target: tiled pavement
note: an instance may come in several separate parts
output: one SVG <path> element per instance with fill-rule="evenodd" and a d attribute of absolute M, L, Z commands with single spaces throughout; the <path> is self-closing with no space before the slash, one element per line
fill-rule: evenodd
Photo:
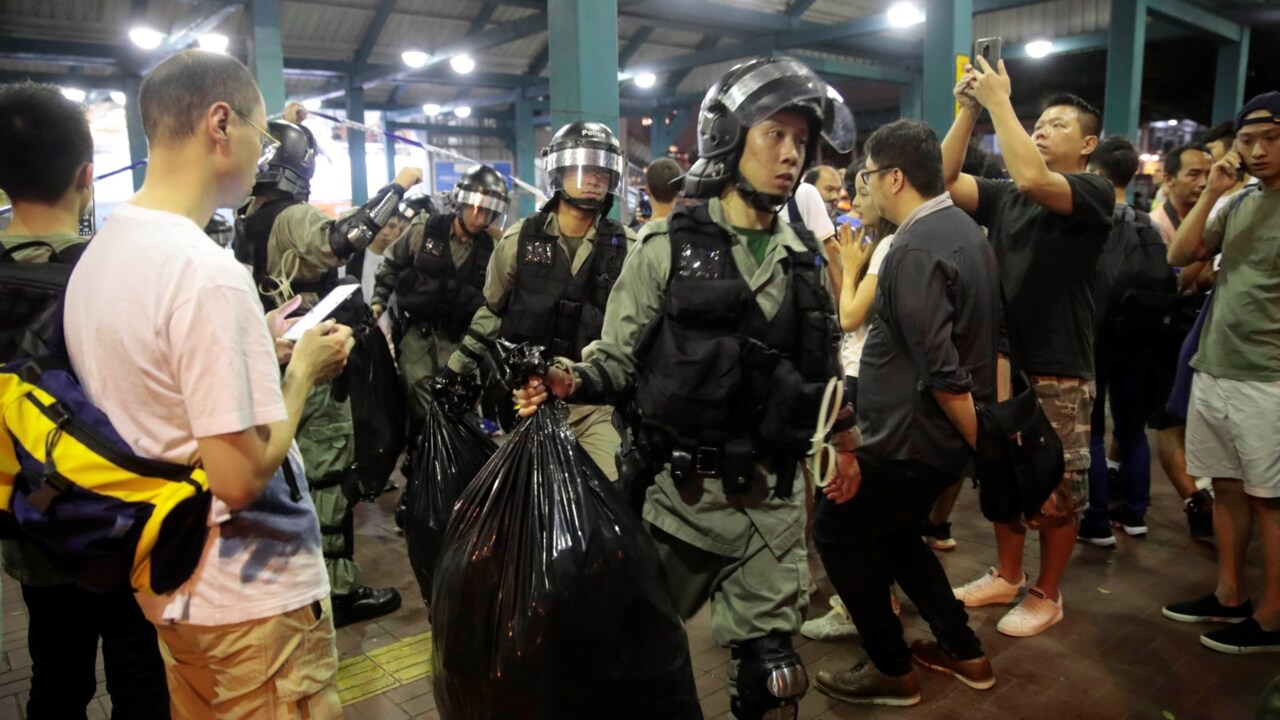
<path fill-rule="evenodd" d="M 1152 532 L 1145 540 L 1120 536 L 1117 550 L 1078 546 L 1065 580 L 1066 619 L 1040 638 L 1011 639 L 994 632 L 1003 608 L 983 608 L 971 612 L 971 620 L 993 661 L 999 682 L 990 692 L 973 691 L 944 676 L 922 674 L 925 703 L 914 708 L 892 709 L 845 705 L 812 690 L 801 702 L 800 718 L 926 718 L 944 720 L 995 718 L 1039 720 L 1067 719 L 1240 720 L 1251 717 L 1261 689 L 1280 671 L 1280 655 L 1230 656 L 1212 652 L 1197 643 L 1202 627 L 1169 622 L 1158 614 L 1161 603 L 1205 593 L 1215 580 L 1213 550 L 1189 540 L 1179 502 L 1158 469 L 1153 471 L 1153 504 L 1148 520 Z M 338 647 L 344 660 L 428 631 L 426 613 L 391 516 L 395 496 L 389 494 L 357 511 L 357 557 L 371 586 L 396 585 L 404 595 L 404 607 L 389 617 L 338 631 Z M 4 645 L 9 663 L 0 660 L 0 720 L 23 719 L 31 663 L 26 651 L 26 616 L 17 585 L 3 578 Z M 975 493 L 966 488 L 953 518 L 959 548 L 942 559 L 952 580 L 960 583 L 984 571 L 995 559 L 994 537 L 978 513 Z M 706 718 L 724 718 L 730 704 L 723 684 L 729 654 L 712 643 L 706 609 L 687 624 L 698 689 Z M 439 718 L 428 676 L 348 705 L 347 718 L 386 720 Z M 797 648 L 811 671 L 848 667 L 861 653 L 856 641 L 814 642 L 797 637 Z M 928 636 L 927 627 L 905 600 L 903 616 L 909 639 Z M 105 720 L 110 712 L 103 682 L 88 717 Z M 811 617 L 825 612 L 827 595 L 819 594 L 808 611 Z M 1035 569 L 1037 544 L 1030 542 L 1027 567 Z M 1255 546 L 1250 577 L 1258 578 Z"/>

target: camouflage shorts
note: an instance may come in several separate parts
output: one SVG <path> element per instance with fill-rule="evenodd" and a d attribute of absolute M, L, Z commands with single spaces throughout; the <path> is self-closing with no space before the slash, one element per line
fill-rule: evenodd
<path fill-rule="evenodd" d="M 1088 470 L 1090 465 L 1090 419 L 1096 395 L 1096 387 L 1093 381 L 1074 377 L 1032 376 L 1032 383 L 1045 415 L 1057 433 L 1063 445 L 1065 465 L 1064 476 L 1037 516 L 1026 524 L 1033 529 L 1045 529 L 1059 527 L 1076 521 L 1087 506 L 1089 494 Z"/>

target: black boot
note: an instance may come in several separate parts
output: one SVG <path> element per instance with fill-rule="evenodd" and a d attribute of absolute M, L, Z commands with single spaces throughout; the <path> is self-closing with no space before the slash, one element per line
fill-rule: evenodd
<path fill-rule="evenodd" d="M 349 594 L 332 596 L 333 620 L 336 629 L 353 623 L 388 615 L 401 607 L 401 596 L 395 588 L 374 589 L 361 585 L 357 590 Z"/>

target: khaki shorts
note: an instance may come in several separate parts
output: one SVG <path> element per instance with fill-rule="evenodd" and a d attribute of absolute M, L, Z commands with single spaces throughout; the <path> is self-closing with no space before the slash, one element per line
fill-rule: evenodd
<path fill-rule="evenodd" d="M 274 617 L 224 626 L 156 625 L 169 688 L 172 717 L 187 720 L 289 720 L 300 719 L 329 720 L 343 717 L 336 686 L 337 652 L 329 598 Z"/>
<path fill-rule="evenodd" d="M 1064 452 L 1065 470 L 1062 480 L 1036 516 L 1026 523 L 1030 529 L 1051 529 L 1075 523 L 1088 505 L 1089 492 L 1088 471 L 1090 464 L 1090 419 L 1096 395 L 1096 387 L 1093 381 L 1074 377 L 1032 376 L 1031 381 L 1043 411 L 1062 442 Z"/>

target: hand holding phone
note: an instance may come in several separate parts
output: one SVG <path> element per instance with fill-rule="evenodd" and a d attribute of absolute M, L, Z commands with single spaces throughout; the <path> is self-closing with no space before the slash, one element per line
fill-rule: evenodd
<path fill-rule="evenodd" d="M 332 291 L 309 311 L 305 316 L 286 331 L 282 337 L 283 339 L 296 342 L 305 331 L 327 319 L 338 307 L 344 301 L 360 288 L 360 284 L 351 283 L 340 285 Z"/>
<path fill-rule="evenodd" d="M 975 42 L 972 64 L 978 72 L 983 72 L 979 58 L 984 60 L 993 68 L 998 67 L 1001 58 L 1003 39 L 999 36 L 980 39 Z"/>

